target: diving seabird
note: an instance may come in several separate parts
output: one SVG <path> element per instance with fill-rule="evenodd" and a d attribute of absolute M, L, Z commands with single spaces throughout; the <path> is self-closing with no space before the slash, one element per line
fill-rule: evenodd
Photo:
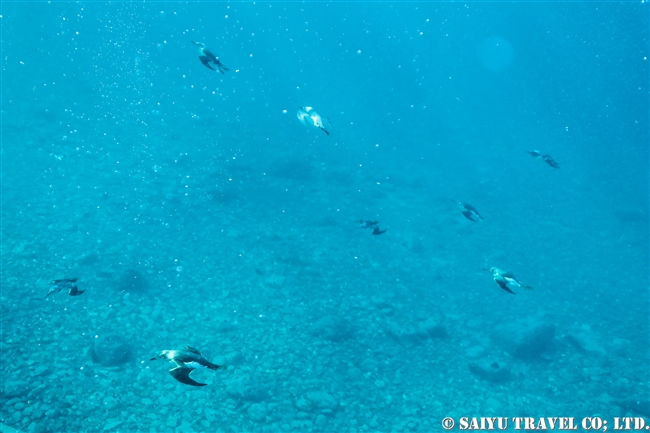
<path fill-rule="evenodd" d="M 468 219 L 474 222 L 483 221 L 483 217 L 479 213 L 475 207 L 468 203 L 460 202 L 462 201 L 457 201 L 458 204 L 462 211 L 462 214 Z"/>
<path fill-rule="evenodd" d="M 380 235 L 386 232 L 388 230 L 381 230 L 378 225 L 379 223 L 378 221 L 362 220 L 358 220 L 358 228 L 363 228 L 361 229 L 369 228 L 373 229 L 372 235 Z"/>
<path fill-rule="evenodd" d="M 78 296 L 84 293 L 85 291 L 79 290 L 77 286 L 74 283 L 79 279 L 75 277 L 71 279 L 62 279 L 51 281 L 50 283 L 52 286 L 46 296 L 47 297 L 54 293 L 57 293 L 64 289 L 68 290 L 68 294 L 71 296 Z"/>
<path fill-rule="evenodd" d="M 494 280 L 499 286 L 502 289 L 512 294 L 517 294 L 511 288 L 521 288 L 529 290 L 533 287 L 523 285 L 512 273 L 493 267 L 488 269 L 484 269 L 492 273 Z"/>
<path fill-rule="evenodd" d="M 323 118 L 311 107 L 308 106 L 304 107 L 299 107 L 297 114 L 298 119 L 306 126 L 313 126 L 319 128 L 329 136 L 330 134 L 325 124 Z M 329 125 L 329 118 L 325 118 L 328 122 Z"/>
<path fill-rule="evenodd" d="M 211 51 L 206 48 L 205 44 L 198 42 L 190 41 L 195 45 L 199 46 L 199 58 L 203 65 L 211 69 L 216 71 L 217 70 L 210 66 L 210 62 L 217 66 L 218 70 L 223 74 L 225 74 L 224 70 L 225 72 L 230 70 L 222 64 L 218 57 L 214 55 Z"/>
<path fill-rule="evenodd" d="M 157 357 L 151 358 L 151 362 L 159 358 L 165 359 L 176 364 L 176 368 L 171 369 L 169 373 L 177 380 L 182 383 L 193 386 L 206 386 L 206 384 L 197 382 L 190 377 L 193 370 L 199 368 L 207 368 L 212 370 L 223 369 L 227 367 L 214 364 L 206 360 L 198 350 L 184 344 L 184 349 L 174 350 L 163 350 Z"/>
<path fill-rule="evenodd" d="M 560 168 L 559 164 L 549 155 L 547 154 L 541 154 L 541 152 L 536 150 L 532 151 L 528 151 L 526 152 L 532 155 L 532 156 L 537 158 L 538 157 L 542 158 L 548 165 L 554 168 Z"/>

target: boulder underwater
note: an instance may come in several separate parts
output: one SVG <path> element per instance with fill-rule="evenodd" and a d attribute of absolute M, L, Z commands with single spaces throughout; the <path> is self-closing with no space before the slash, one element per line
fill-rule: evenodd
<path fill-rule="evenodd" d="M 513 356 L 522 360 L 530 362 L 541 361 L 547 361 L 554 350 L 555 325 L 545 324 L 536 327 L 521 336 L 520 340 L 516 342 L 514 349 Z"/>
<path fill-rule="evenodd" d="M 556 352 L 556 337 L 555 339 L 556 328 L 554 324 L 532 320 L 518 323 L 510 323 L 506 325 L 495 327 L 492 337 L 493 342 L 504 351 L 508 353 L 515 358 L 528 363 L 549 361 Z"/>
<path fill-rule="evenodd" d="M 128 269 L 120 276 L 117 284 L 117 288 L 118 292 L 123 293 L 127 293 L 131 294 L 138 293 L 143 293 L 148 291 L 150 286 L 146 278 L 141 273 L 137 271 L 132 269 Z"/>
<path fill-rule="evenodd" d="M 646 400 L 624 400 L 614 402 L 614 405 L 619 407 L 621 410 L 622 416 L 629 414 L 634 414 L 643 416 L 650 419 L 650 401 Z"/>
<path fill-rule="evenodd" d="M 106 334 L 102 335 L 98 335 L 95 339 L 91 348 L 91 357 L 94 362 L 106 366 L 118 366 L 127 363 L 131 356 L 131 347 L 128 341 L 124 338 L 116 334 Z"/>
<path fill-rule="evenodd" d="M 505 383 L 511 379 L 511 373 L 509 368 L 502 366 L 496 362 L 492 362 L 489 366 L 486 366 L 475 363 L 470 363 L 468 367 L 471 373 L 484 380 L 494 383 Z"/>

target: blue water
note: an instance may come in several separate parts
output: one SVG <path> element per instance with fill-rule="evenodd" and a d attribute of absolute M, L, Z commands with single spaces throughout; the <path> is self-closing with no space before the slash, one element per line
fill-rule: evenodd
<path fill-rule="evenodd" d="M 88 431 L 195 432 L 288 431 L 441 431 L 444 417 L 571 417 L 600 416 L 612 425 L 614 416 L 650 417 L 649 206 L 648 7 L 642 2 L 596 3 L 48 3 L 2 2 L 2 250 L 0 423 L 29 432 Z M 167 373 L 175 364 L 149 359 L 187 344 L 226 369 L 191 373 L 204 387 L 182 385 Z M 331 135 L 299 123 L 295 111 L 308 105 L 331 122 Z M 204 42 L 230 70 L 223 75 L 202 66 L 194 41 Z M 532 290 L 502 291 L 486 268 L 507 270 Z M 73 297 L 65 289 L 46 298 L 53 279 L 74 278 L 83 294 Z M 454 201 L 469 203 L 485 218 L 481 223 L 468 220 Z M 357 227 L 360 219 L 378 221 L 382 235 Z M 525 152 L 534 150 L 551 155 L 559 169 Z"/>

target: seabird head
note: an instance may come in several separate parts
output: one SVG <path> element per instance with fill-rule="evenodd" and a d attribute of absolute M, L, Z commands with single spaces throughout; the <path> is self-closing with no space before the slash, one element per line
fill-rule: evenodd
<path fill-rule="evenodd" d="M 205 44 L 198 42 L 192 41 L 190 41 L 194 44 L 201 47 L 205 47 Z"/>
<path fill-rule="evenodd" d="M 168 350 L 163 350 L 155 357 L 150 359 L 150 361 L 153 361 L 159 359 L 167 359 L 167 356 L 170 351 Z"/>

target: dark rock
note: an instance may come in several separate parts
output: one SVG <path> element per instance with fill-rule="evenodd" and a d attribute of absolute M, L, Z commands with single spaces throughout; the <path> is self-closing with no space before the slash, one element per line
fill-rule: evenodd
<path fill-rule="evenodd" d="M 310 162 L 305 160 L 301 160 L 293 159 L 295 160 L 277 161 L 269 168 L 268 173 L 273 176 L 283 179 L 287 179 L 301 181 L 305 181 L 314 180 L 316 173 L 316 171 Z"/>
<path fill-rule="evenodd" d="M 117 366 L 128 362 L 131 356 L 131 347 L 128 341 L 124 338 L 115 334 L 99 335 L 94 341 L 94 343 L 91 349 L 91 355 L 94 362 L 107 366 Z"/>
<path fill-rule="evenodd" d="M 354 329 L 348 321 L 342 318 L 331 316 L 324 316 L 313 324 L 310 331 L 313 336 L 335 342 L 343 341 L 352 338 L 354 335 Z"/>
<path fill-rule="evenodd" d="M 500 366 L 497 362 L 493 362 L 488 366 L 484 366 L 474 363 L 470 363 L 468 366 L 471 373 L 484 380 L 495 383 L 505 383 L 511 379 L 510 369 L 505 367 Z"/>
<path fill-rule="evenodd" d="M 417 344 L 423 343 L 427 341 L 429 337 L 426 331 L 417 327 L 408 327 L 404 329 L 394 328 L 391 332 L 394 338 L 399 341 L 404 343 Z"/>
<path fill-rule="evenodd" d="M 517 343 L 514 349 L 513 356 L 522 360 L 531 362 L 548 360 L 554 349 L 555 325 L 541 325 L 524 334 Z"/>
<path fill-rule="evenodd" d="M 647 210 L 640 208 L 631 208 L 623 209 L 619 208 L 614 211 L 615 216 L 623 223 L 640 223 L 647 224 L 648 220 L 648 215 Z"/>
<path fill-rule="evenodd" d="M 312 403 L 312 407 L 316 409 L 333 411 L 337 409 L 340 403 L 330 394 L 326 392 L 322 391 L 313 391 L 307 393 L 307 399 Z"/>
<path fill-rule="evenodd" d="M 224 319 L 217 319 L 215 320 L 214 321 L 214 330 L 219 332 L 221 333 L 225 333 L 233 331 L 237 329 L 237 323 L 233 321 Z"/>
<path fill-rule="evenodd" d="M 117 285 L 117 291 L 124 293 L 141 293 L 145 292 L 149 289 L 149 285 L 144 276 L 140 272 L 130 269 L 123 273 Z"/>
<path fill-rule="evenodd" d="M 494 345 L 515 358 L 527 362 L 547 362 L 551 360 L 558 348 L 557 339 L 555 336 L 555 325 L 549 322 L 539 318 L 530 317 L 528 318 L 523 318 L 517 321 L 499 324 L 492 328 L 493 332 L 491 336 Z"/>
<path fill-rule="evenodd" d="M 79 258 L 77 261 L 78 264 L 86 266 L 92 266 L 96 264 L 100 261 L 100 259 L 99 255 L 93 252 L 86 254 Z"/>
<path fill-rule="evenodd" d="M 447 337 L 447 331 L 444 325 L 439 321 L 432 319 L 428 319 L 416 324 L 410 324 L 404 327 L 401 327 L 394 323 L 389 325 L 388 333 L 399 342 L 413 344 L 419 344 L 427 342 L 430 339 L 438 339 Z"/>
<path fill-rule="evenodd" d="M 207 196 L 209 200 L 212 200 L 217 203 L 223 205 L 227 204 L 231 204 L 235 202 L 239 199 L 239 194 L 235 189 L 231 188 L 221 188 L 219 189 L 212 189 L 207 192 Z"/>
<path fill-rule="evenodd" d="M 251 402 L 255 403 L 263 401 L 269 398 L 269 394 L 262 384 L 257 382 L 254 380 L 244 380 L 240 379 L 227 385 L 225 389 L 227 395 L 236 400 Z"/>
<path fill-rule="evenodd" d="M 425 331 L 429 337 L 433 339 L 438 338 L 446 338 L 448 334 L 446 329 L 444 325 L 439 321 L 432 319 L 427 319 L 419 325 L 419 329 Z"/>
<path fill-rule="evenodd" d="M 28 394 L 33 387 L 30 383 L 25 381 L 19 380 L 12 381 L 7 378 L 3 384 L 2 390 L 4 395 L 1 397 L 4 399 L 17 398 L 22 397 Z"/>
<path fill-rule="evenodd" d="M 622 416 L 629 414 L 641 415 L 647 418 L 650 418 L 650 401 L 646 400 L 626 400 L 614 402 L 614 405 L 620 407 L 622 412 Z"/>
<path fill-rule="evenodd" d="M 585 348 L 583 344 L 576 338 L 570 334 L 566 334 L 563 339 L 568 345 L 572 347 L 579 353 L 584 355 L 588 354 L 588 352 Z"/>

